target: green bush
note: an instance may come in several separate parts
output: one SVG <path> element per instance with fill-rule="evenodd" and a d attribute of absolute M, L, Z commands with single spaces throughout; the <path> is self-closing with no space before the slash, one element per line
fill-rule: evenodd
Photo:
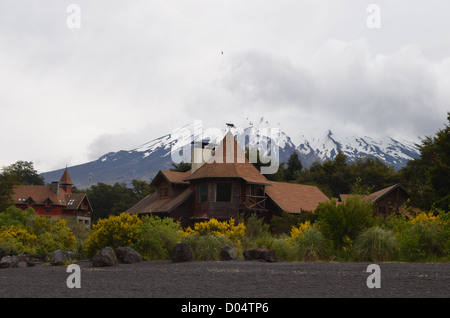
<path fill-rule="evenodd" d="M 357 260 L 366 261 L 391 261 L 397 259 L 399 255 L 399 241 L 392 230 L 384 229 L 378 226 L 374 226 L 362 232 L 355 241 L 353 253 Z"/>
<path fill-rule="evenodd" d="M 76 246 L 75 236 L 67 225 L 65 219 L 53 218 L 48 218 L 35 215 L 34 210 L 30 208 L 24 211 L 14 207 L 7 209 L 4 213 L 0 213 L 0 253 L 26 253 L 37 256 L 43 259 L 47 258 L 48 254 L 58 249 L 73 251 Z"/>
<path fill-rule="evenodd" d="M 435 216 L 431 213 L 422 212 L 408 222 L 408 226 L 399 234 L 402 245 L 402 253 L 405 260 L 417 261 L 418 260 L 430 260 L 444 256 L 449 239 L 448 235 L 448 223 L 439 216 Z"/>
<path fill-rule="evenodd" d="M 317 218 L 317 215 L 311 212 L 307 211 L 303 211 L 299 214 L 293 214 L 284 212 L 279 216 L 274 216 L 271 221 L 271 229 L 273 234 L 289 234 L 290 230 L 291 230 L 292 226 L 297 226 L 302 223 L 308 221 L 313 224 Z"/>
<path fill-rule="evenodd" d="M 193 253 L 195 260 L 200 261 L 215 261 L 220 260 L 220 252 L 225 245 L 233 245 L 230 239 L 225 236 L 221 235 L 208 234 L 204 235 L 197 235 L 191 234 L 183 237 L 184 242 L 186 242 L 191 249 Z"/>
<path fill-rule="evenodd" d="M 270 225 L 265 223 L 263 218 L 259 218 L 257 214 L 253 213 L 246 221 L 245 224 L 246 228 L 245 233 L 242 244 L 243 248 L 253 248 L 258 247 L 262 245 L 267 245 L 262 242 L 271 239 Z"/>
<path fill-rule="evenodd" d="M 36 234 L 37 238 L 36 254 L 41 257 L 45 258 L 54 251 L 60 249 L 70 251 L 74 251 L 76 247 L 76 240 L 74 235 L 71 231 L 69 227 L 67 227 L 65 219 L 51 218 L 36 216 L 32 232 Z"/>
<path fill-rule="evenodd" d="M 30 207 L 25 210 L 22 210 L 13 206 L 11 206 L 4 211 L 0 213 L 0 227 L 5 226 L 15 225 L 19 225 L 27 226 L 31 224 L 35 218 L 35 213 L 34 209 Z"/>
<path fill-rule="evenodd" d="M 291 241 L 290 246 L 291 251 L 293 260 L 302 261 L 315 261 L 324 260 L 327 258 L 329 251 L 329 244 L 327 240 L 323 234 L 315 227 L 310 227 L 305 230 L 297 237 Z"/>
<path fill-rule="evenodd" d="M 371 204 L 358 196 L 351 196 L 343 203 L 337 204 L 336 200 L 332 200 L 328 202 L 320 203 L 316 211 L 318 216 L 317 223 L 325 238 L 331 241 L 334 249 L 339 250 L 342 248 L 348 248 L 360 233 L 362 231 L 374 225 L 376 220 L 373 216 L 373 208 Z"/>
<path fill-rule="evenodd" d="M 153 216 L 146 216 L 142 217 L 142 223 L 138 225 L 138 234 L 132 248 L 137 250 L 141 254 L 144 259 L 153 260 L 169 260 L 171 253 L 177 242 L 180 242 L 182 238 L 180 231 L 181 228 L 179 223 L 174 221 L 172 218 L 160 218 Z"/>

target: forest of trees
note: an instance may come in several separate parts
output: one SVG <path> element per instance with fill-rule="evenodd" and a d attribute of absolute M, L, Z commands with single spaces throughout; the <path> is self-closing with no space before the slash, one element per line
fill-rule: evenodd
<path fill-rule="evenodd" d="M 271 180 L 316 185 L 329 197 L 337 197 L 341 194 L 349 193 L 367 194 L 400 182 L 409 192 L 415 204 L 423 210 L 439 209 L 450 212 L 450 111 L 447 117 L 448 122 L 435 135 L 423 138 L 419 144 L 420 158 L 411 160 L 401 169 L 397 171 L 375 158 L 361 158 L 350 163 L 343 153 L 339 153 L 334 159 L 323 162 L 315 162 L 309 168 L 304 168 L 297 153 L 293 153 L 287 162 L 282 164 L 276 174 L 265 176 Z M 87 189 L 73 189 L 74 192 L 79 191 L 86 192 L 94 210 L 93 221 L 123 212 L 143 198 L 155 191 L 148 182 L 133 180 L 130 188 L 125 184 L 108 185 L 103 183 L 96 184 Z M 43 185 L 44 181 L 35 170 L 32 162 L 20 161 L 3 168 L 0 174 L 0 211 L 4 211 L 12 203 L 13 185 L 18 184 Z M 183 163 L 175 166 L 170 170 L 179 171 L 186 171 L 190 169 L 190 164 Z M 259 162 L 254 165 L 260 167 L 261 163 Z"/>

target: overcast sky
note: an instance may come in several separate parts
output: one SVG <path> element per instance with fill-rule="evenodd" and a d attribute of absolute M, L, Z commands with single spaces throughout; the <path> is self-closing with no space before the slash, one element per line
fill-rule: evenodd
<path fill-rule="evenodd" d="M 446 0 L 357 1 L 353 0 L 268 1 L 264 0 L 162 0 L 128 1 L 2 0 L 0 4 L 0 167 L 22 160 L 31 161 L 39 172 L 63 168 L 96 159 L 107 152 L 133 148 L 196 120 L 203 120 L 205 127 L 224 125 L 228 121 L 240 124 L 246 117 L 257 118 L 262 116 L 295 138 L 314 129 L 330 129 L 371 136 L 387 135 L 414 140 L 435 133 L 446 121 L 446 114 L 450 109 L 450 2 Z M 373 3 L 380 9 L 378 16 L 367 7 Z M 379 21 L 381 28 L 369 28 L 370 24 Z M 76 4 L 81 11 L 72 11 L 69 4 Z"/>

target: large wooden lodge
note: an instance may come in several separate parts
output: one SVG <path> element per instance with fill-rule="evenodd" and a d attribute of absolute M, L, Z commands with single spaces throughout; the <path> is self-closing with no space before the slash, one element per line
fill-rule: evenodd
<path fill-rule="evenodd" d="M 216 161 L 209 163 L 192 163 L 192 169 L 186 172 L 180 172 L 160 170 L 150 184 L 157 189 L 153 194 L 146 197 L 129 209 L 127 213 L 143 215 L 151 213 L 162 216 L 168 216 L 181 222 L 182 226 L 188 226 L 197 221 L 207 220 L 213 218 L 221 220 L 237 217 L 240 212 L 257 212 L 261 217 L 269 218 L 282 212 L 297 213 L 304 211 L 314 211 L 320 202 L 329 201 L 328 197 L 315 186 L 270 181 L 251 163 L 247 159 L 232 134 L 228 132 L 214 154 Z M 209 151 L 203 147 L 192 151 Z"/>

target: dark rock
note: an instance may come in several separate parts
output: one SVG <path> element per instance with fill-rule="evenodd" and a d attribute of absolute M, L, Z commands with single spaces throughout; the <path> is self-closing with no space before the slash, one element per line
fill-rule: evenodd
<path fill-rule="evenodd" d="M 175 245 L 171 257 L 173 262 L 193 261 L 193 254 L 191 250 L 187 244 L 182 242 L 180 242 Z"/>
<path fill-rule="evenodd" d="M 135 250 L 130 247 L 125 246 L 127 247 L 118 247 L 115 252 L 118 260 L 123 263 L 130 264 L 132 264 L 141 261 L 142 259 L 141 255 Z"/>
<path fill-rule="evenodd" d="M 268 250 L 263 253 L 263 259 L 267 262 L 277 262 L 277 258 L 275 250 Z"/>
<path fill-rule="evenodd" d="M 71 261 L 75 259 L 75 253 L 59 249 L 53 252 L 49 255 L 50 259 L 50 264 L 53 265 L 63 265 L 67 263 L 69 261 Z"/>
<path fill-rule="evenodd" d="M 9 268 L 18 267 L 19 260 L 18 256 L 14 255 L 6 255 L 8 256 L 3 256 L 0 261 L 0 268 Z"/>
<path fill-rule="evenodd" d="M 223 260 L 235 260 L 237 257 L 236 250 L 233 246 L 229 245 L 227 245 L 223 247 L 220 253 L 220 259 Z"/>
<path fill-rule="evenodd" d="M 245 260 L 258 260 L 270 262 L 276 262 L 277 260 L 275 250 L 269 250 L 266 246 L 262 246 L 254 249 L 250 249 L 244 250 L 243 255 Z"/>
<path fill-rule="evenodd" d="M 16 257 L 18 257 L 18 267 L 31 267 L 35 266 L 35 264 L 32 260 L 29 255 L 25 254 L 20 254 Z"/>
<path fill-rule="evenodd" d="M 106 247 L 102 249 L 92 258 L 94 268 L 95 267 L 99 267 L 114 266 L 118 264 L 118 261 L 116 255 L 114 251 L 111 247 Z"/>

